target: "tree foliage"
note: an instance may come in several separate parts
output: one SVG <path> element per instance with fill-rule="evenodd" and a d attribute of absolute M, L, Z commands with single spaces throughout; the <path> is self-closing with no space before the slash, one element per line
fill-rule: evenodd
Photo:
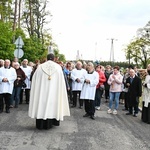
<path fill-rule="evenodd" d="M 134 63 L 138 66 L 144 68 L 146 68 L 148 64 L 150 61 L 150 43 L 149 34 L 150 26 L 150 22 L 148 22 L 148 24 L 143 28 L 138 29 L 137 32 L 137 37 L 136 37 L 127 45 L 125 49 L 126 57 L 129 61 L 130 63 L 130 61 Z"/>
<path fill-rule="evenodd" d="M 0 1 L 0 34 L 1 32 L 0 41 L 0 58 L 5 59 L 12 59 L 14 56 L 14 51 L 16 48 L 14 43 L 16 39 L 20 36 L 21 36 L 24 42 L 23 51 L 24 51 L 24 55 L 20 60 L 20 61 L 25 58 L 29 60 L 30 61 L 34 61 L 38 59 L 40 60 L 46 58 L 48 46 L 50 45 L 50 41 L 52 41 L 52 37 L 50 33 L 48 33 L 48 28 L 45 28 L 46 24 L 50 23 L 51 22 L 47 22 L 46 18 L 49 18 L 51 15 L 46 9 L 47 4 L 48 0 L 23 0 L 25 1 L 19 0 L 4 0 Z M 59 51 L 57 46 L 54 42 L 53 45 L 57 52 L 57 54 L 62 61 L 65 61 L 65 57 L 63 54 L 59 54 Z M 23 12 L 23 16 L 22 14 L 21 12 Z"/>
<path fill-rule="evenodd" d="M 14 49 L 15 47 L 13 43 L 12 42 L 12 38 L 14 34 L 12 30 L 11 25 L 10 23 L 3 23 L 1 20 L 0 23 L 0 34 L 1 32 L 0 39 L 0 54 L 1 58 L 5 59 L 8 58 L 12 58 L 13 56 Z"/>

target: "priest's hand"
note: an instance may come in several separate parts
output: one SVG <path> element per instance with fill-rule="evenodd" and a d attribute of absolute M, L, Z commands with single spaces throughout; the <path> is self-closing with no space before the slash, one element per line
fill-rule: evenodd
<path fill-rule="evenodd" d="M 79 77 L 78 79 L 77 77 L 76 82 L 78 82 L 79 84 L 80 80 Z"/>
<path fill-rule="evenodd" d="M 7 78 L 3 78 L 2 82 L 8 82 L 8 79 Z"/>
<path fill-rule="evenodd" d="M 85 83 L 90 84 L 90 80 L 86 79 L 85 78 Z"/>

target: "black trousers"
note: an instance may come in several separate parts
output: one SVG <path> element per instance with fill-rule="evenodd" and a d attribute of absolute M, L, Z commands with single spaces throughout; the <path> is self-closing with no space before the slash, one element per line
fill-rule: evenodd
<path fill-rule="evenodd" d="M 127 92 L 124 93 L 124 98 L 125 102 L 124 105 L 126 110 L 130 109 L 129 108 L 129 106 L 127 98 Z"/>
<path fill-rule="evenodd" d="M 83 101 L 84 100 L 80 99 L 80 95 L 81 91 L 73 91 L 73 106 L 76 106 L 77 104 L 77 94 L 79 94 L 79 106 L 83 106 Z"/>
<path fill-rule="evenodd" d="M 109 90 L 106 90 L 105 88 L 105 99 L 109 99 Z"/>
<path fill-rule="evenodd" d="M 58 121 L 55 119 L 45 119 L 47 120 L 40 119 L 36 119 L 36 128 L 41 130 L 42 129 L 47 129 L 45 130 L 52 128 L 53 125 L 58 126 L 60 125 L 60 121 Z"/>
<path fill-rule="evenodd" d="M 142 114 L 141 119 L 143 122 L 148 123 L 150 124 L 150 104 L 149 102 L 148 107 L 144 107 L 145 102 L 143 102 L 142 110 Z"/>
<path fill-rule="evenodd" d="M 84 100 L 85 108 L 85 112 L 91 116 L 93 115 L 94 117 L 95 109 L 95 101 L 93 100 L 86 100 L 88 99 Z"/>
<path fill-rule="evenodd" d="M 131 113 L 132 115 L 133 111 L 133 107 L 134 109 L 134 114 L 138 114 L 139 108 L 138 109 L 139 105 L 139 97 L 136 97 L 136 102 L 135 100 L 134 105 L 130 106 L 129 104 L 129 113 Z"/>
<path fill-rule="evenodd" d="M 4 102 L 5 100 L 6 110 L 9 110 L 10 102 L 11 94 L 7 93 L 3 93 L 5 94 L 0 94 L 0 111 L 3 111 L 4 107 Z"/>
<path fill-rule="evenodd" d="M 26 103 L 29 103 L 30 93 L 30 89 L 25 89 L 25 93 Z M 22 88 L 20 95 L 20 102 L 22 105 L 23 99 L 23 92 L 24 90 Z"/>

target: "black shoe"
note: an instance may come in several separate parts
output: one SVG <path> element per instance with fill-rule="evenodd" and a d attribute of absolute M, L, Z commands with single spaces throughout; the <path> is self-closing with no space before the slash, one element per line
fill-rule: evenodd
<path fill-rule="evenodd" d="M 137 114 L 132 115 L 135 117 L 137 117 Z"/>
<path fill-rule="evenodd" d="M 132 115 L 132 113 L 126 113 L 126 115 Z"/>
<path fill-rule="evenodd" d="M 82 116 L 84 117 L 89 117 L 90 115 L 86 113 L 86 114 Z"/>
<path fill-rule="evenodd" d="M 89 117 L 93 120 L 95 120 L 95 119 L 94 115 L 93 115 Z"/>
<path fill-rule="evenodd" d="M 73 105 L 70 107 L 73 108 L 77 106 Z"/>
<path fill-rule="evenodd" d="M 6 109 L 6 113 L 10 113 L 10 112 L 9 108 L 7 111 Z"/>
<path fill-rule="evenodd" d="M 29 102 L 26 102 L 26 104 L 29 104 Z"/>
<path fill-rule="evenodd" d="M 18 108 L 18 104 L 17 106 L 16 104 L 14 108 Z"/>
<path fill-rule="evenodd" d="M 0 113 L 4 112 L 2 111 L 4 110 L 0 110 Z"/>

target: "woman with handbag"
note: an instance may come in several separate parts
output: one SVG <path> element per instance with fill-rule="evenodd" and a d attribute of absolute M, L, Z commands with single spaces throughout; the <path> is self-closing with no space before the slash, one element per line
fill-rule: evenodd
<path fill-rule="evenodd" d="M 96 71 L 99 75 L 99 82 L 96 87 L 95 102 L 95 108 L 96 110 L 100 110 L 101 99 L 104 88 L 104 83 L 106 80 L 106 78 L 104 72 L 100 69 L 102 69 L 100 65 L 97 65 L 95 69 Z"/>
<path fill-rule="evenodd" d="M 12 96 L 11 94 L 10 107 L 11 108 L 13 107 L 18 108 L 18 105 L 20 101 L 20 93 L 23 86 L 25 86 L 24 83 L 25 78 L 25 74 L 23 70 L 20 68 L 20 64 L 17 62 L 14 63 L 14 67 L 15 69 L 17 74 L 17 78 L 14 82 L 14 86 Z M 15 106 L 13 106 L 13 101 L 15 101 Z"/>

